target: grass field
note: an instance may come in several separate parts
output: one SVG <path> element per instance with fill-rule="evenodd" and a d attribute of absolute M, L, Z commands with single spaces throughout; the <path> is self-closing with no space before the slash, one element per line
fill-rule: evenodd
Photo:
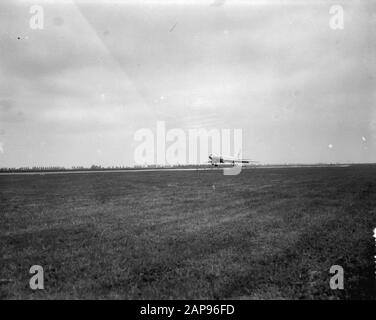
<path fill-rule="evenodd" d="M 1 244 L 0 299 L 104 298 L 129 299 L 218 299 L 375 299 L 375 241 L 371 232 L 376 226 L 376 166 L 361 165 L 348 167 L 260 169 L 243 170 L 239 176 L 224 176 L 220 170 L 193 172 L 96 173 L 43 175 L 14 175 L 0 176 L 0 238 Z M 29 288 L 29 267 L 36 264 L 43 266 L 45 275 L 45 290 L 34 291 Z M 331 290 L 329 286 L 329 268 L 336 263 L 344 268 L 344 290 Z"/>

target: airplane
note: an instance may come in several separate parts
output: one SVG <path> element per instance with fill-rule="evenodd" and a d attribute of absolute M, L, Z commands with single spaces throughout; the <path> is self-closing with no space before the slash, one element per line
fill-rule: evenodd
<path fill-rule="evenodd" d="M 218 166 L 218 164 L 232 164 L 233 166 L 236 164 L 243 164 L 258 163 L 258 161 L 247 159 L 237 159 L 235 157 L 218 155 L 212 153 L 212 154 L 209 155 L 209 159 L 208 163 L 210 163 L 215 166 Z"/>

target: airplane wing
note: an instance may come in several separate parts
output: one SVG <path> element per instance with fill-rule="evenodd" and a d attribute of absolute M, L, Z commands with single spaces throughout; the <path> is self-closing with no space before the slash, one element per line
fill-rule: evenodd
<path fill-rule="evenodd" d="M 238 160 L 233 160 L 230 162 L 241 163 L 258 163 L 258 161 L 247 159 L 236 159 Z"/>

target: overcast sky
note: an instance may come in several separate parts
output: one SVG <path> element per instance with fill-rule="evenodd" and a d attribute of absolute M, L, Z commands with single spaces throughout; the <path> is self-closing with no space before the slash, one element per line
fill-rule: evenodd
<path fill-rule="evenodd" d="M 157 120 L 165 121 L 167 128 L 243 129 L 243 155 L 266 163 L 376 162 L 376 110 L 375 106 L 376 36 L 376 6 L 369 1 L 335 1 L 344 7 L 344 30 L 332 30 L 329 26 L 331 1 L 313 1 L 251 1 L 247 3 L 236 1 L 201 1 L 191 4 L 156 1 L 136 2 L 73 1 L 57 4 L 53 1 L 37 1 L 44 9 L 44 30 L 34 30 L 29 27 L 31 1 L 0 1 L 0 167 L 15 166 L 131 165 L 135 148 L 134 133 L 141 128 L 155 129 Z"/>

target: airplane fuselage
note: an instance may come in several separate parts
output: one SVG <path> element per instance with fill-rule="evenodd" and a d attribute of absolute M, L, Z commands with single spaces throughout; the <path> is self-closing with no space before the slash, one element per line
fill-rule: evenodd
<path fill-rule="evenodd" d="M 231 165 L 240 164 L 245 164 L 255 162 L 257 161 L 242 159 L 237 159 L 233 157 L 229 156 L 224 156 L 220 155 L 210 154 L 209 157 L 209 163 L 211 163 L 213 165 L 217 166 L 220 164 L 233 164 Z"/>

